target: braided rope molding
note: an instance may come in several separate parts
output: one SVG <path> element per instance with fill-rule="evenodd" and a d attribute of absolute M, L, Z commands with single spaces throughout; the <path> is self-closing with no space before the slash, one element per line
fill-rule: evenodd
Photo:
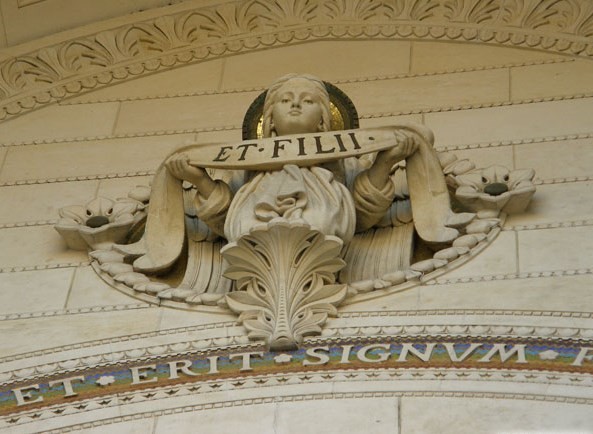
<path fill-rule="evenodd" d="M 443 285 L 461 283 L 470 283 L 494 281 L 503 281 L 523 279 L 559 277 L 582 275 L 589 275 L 593 274 L 593 269 L 589 268 L 583 268 L 579 269 L 560 270 L 550 271 L 540 271 L 517 273 L 475 276 L 454 278 L 437 278 L 423 283 L 426 285 Z"/>
<path fill-rule="evenodd" d="M 574 220 L 550 222 L 535 224 L 529 224 L 509 226 L 504 226 L 500 229 L 505 232 L 512 231 L 519 232 L 533 230 L 548 229 L 565 228 L 580 227 L 593 226 L 593 219 L 583 219 L 581 220 Z M 0 229 L 8 229 L 28 227 L 48 226 L 52 226 L 56 224 L 58 220 L 54 219 L 55 220 L 42 220 L 0 224 Z M 3 319 L 0 315 L 0 321 Z"/>
<path fill-rule="evenodd" d="M 589 319 L 593 317 L 593 312 L 537 310 L 497 309 L 429 309 L 425 310 L 399 310 L 374 312 L 370 311 L 354 312 L 338 312 L 337 319 L 358 318 L 395 317 L 460 316 L 503 316 Z M 224 344 L 224 339 L 228 336 L 232 344 L 242 343 L 234 340 L 243 334 L 233 335 L 228 329 L 238 327 L 237 322 L 222 322 L 195 326 L 169 329 L 153 332 L 148 332 L 115 337 L 61 346 L 25 353 L 18 354 L 0 358 L 0 364 L 14 361 L 39 357 L 44 355 L 60 353 L 79 349 L 108 344 L 116 344 L 120 342 L 128 342 L 161 336 L 174 335 L 208 330 L 225 329 L 225 335 L 215 339 L 216 346 Z M 557 328 L 545 327 L 539 327 L 541 337 L 547 333 L 556 334 L 549 331 Z M 576 330 L 574 335 L 584 336 L 588 333 L 571 327 L 570 330 Z M 202 349 L 202 343 L 198 347 Z M 415 331 L 414 327 L 410 331 Z M 559 334 L 558 337 L 564 336 Z M 175 351 L 179 351 L 178 347 Z"/>
<path fill-rule="evenodd" d="M 576 177 L 564 177 L 545 179 L 540 179 L 536 178 L 533 182 L 535 185 L 539 185 L 562 184 L 569 183 L 584 182 L 588 182 L 593 180 L 593 176 L 580 176 Z"/>
<path fill-rule="evenodd" d="M 56 317 L 59 316 L 75 315 L 93 313 L 97 313 L 114 312 L 135 310 L 142 309 L 153 309 L 158 307 L 158 306 L 145 303 L 136 303 L 134 304 L 110 305 L 82 307 L 78 308 L 61 309 L 42 311 L 18 313 L 0 314 L 0 321 L 7 321 L 27 319 Z"/>
<path fill-rule="evenodd" d="M 560 311 L 538 310 L 516 310 L 511 309 L 507 310 L 499 309 L 425 309 L 423 310 L 406 310 L 384 311 L 364 311 L 338 312 L 337 318 L 369 318 L 399 316 L 460 316 L 518 316 L 551 317 L 586 318 L 584 319 L 593 318 L 593 312 L 580 312 Z"/>
<path fill-rule="evenodd" d="M 504 226 L 500 229 L 503 231 L 513 231 L 517 232 L 533 230 L 579 227 L 593 226 L 593 219 L 581 219 L 579 220 L 571 220 L 550 222 L 535 224 L 528 224 L 508 226 Z M 0 224 L 0 229 L 10 229 L 27 227 L 52 226 L 56 224 L 58 220 L 56 219 L 52 219 L 50 220 L 44 220 L 6 223 Z"/>
<path fill-rule="evenodd" d="M 356 318 L 361 317 L 368 318 L 373 317 L 410 316 L 510 316 L 562 317 L 579 318 L 593 318 L 593 312 L 555 311 L 533 310 L 515 310 L 463 309 L 419 309 L 417 310 L 404 310 L 373 312 L 364 311 L 358 312 L 338 312 L 337 318 Z M 160 306 L 146 303 L 139 303 L 135 304 L 94 306 L 75 308 L 43 311 L 1 314 L 0 321 L 10 321 L 34 318 L 43 318 L 104 312 L 108 312 L 155 308 Z M 570 270 L 563 275 L 556 271 L 551 277 L 593 274 L 593 269 L 590 273 L 583 270 Z M 437 285 L 451 283 L 472 283 L 474 278 L 463 278 L 464 282 L 453 282 L 454 279 L 427 282 L 426 285 Z M 511 280 L 499 278 L 495 275 L 483 276 L 488 280 Z M 534 273 L 528 273 L 522 278 L 540 278 L 545 276 L 533 276 Z"/>
<path fill-rule="evenodd" d="M 423 281 L 423 285 L 431 286 L 438 285 L 495 281 L 504 281 L 533 278 L 562 277 L 578 275 L 588 275 L 593 274 L 593 269 L 589 268 L 581 268 L 577 269 L 557 270 L 502 274 L 473 276 L 449 279 L 443 278 L 435 278 Z M 90 265 L 90 261 L 83 261 L 74 263 L 61 263 L 25 266 L 17 266 L 0 268 L 0 274 L 9 273 L 65 268 L 77 267 Z M 573 226 L 557 225 L 552 223 L 548 229 L 554 229 L 560 227 L 577 227 Z M 539 229 L 537 227 L 528 229 Z M 377 289 L 377 293 L 382 292 Z"/>
<path fill-rule="evenodd" d="M 23 266 L 16 266 L 0 268 L 0 274 L 5 273 L 9 273 L 29 271 L 49 270 L 54 269 L 70 268 L 74 268 L 82 266 L 86 266 L 90 265 L 90 261 L 86 260 L 86 261 L 77 262 L 61 263 L 43 264 L 39 265 Z"/>
<path fill-rule="evenodd" d="M 337 85 L 342 84 L 358 83 L 391 80 L 395 80 L 420 77 L 426 77 L 452 74 L 503 69 L 574 62 L 575 58 L 560 58 L 556 59 L 535 60 L 524 62 L 520 62 L 497 65 L 476 66 L 454 69 L 423 72 L 391 74 L 386 75 L 359 77 L 331 80 L 332 83 Z M 197 91 L 167 94 L 135 96 L 127 96 L 107 98 L 90 99 L 83 101 L 75 101 L 65 100 L 59 104 L 63 106 L 117 102 L 125 102 L 186 97 L 233 94 L 255 92 L 263 92 L 267 88 L 263 86 L 254 87 L 225 89 L 220 90 L 210 89 Z"/>
<path fill-rule="evenodd" d="M 0 358 L 0 364 L 29 358 L 39 357 L 44 355 L 57 353 L 102 345 L 107 345 L 163 336 L 219 329 L 224 329 L 225 335 L 219 338 L 223 340 L 229 336 L 234 339 L 236 337 L 228 330 L 237 326 L 236 322 L 222 322 L 220 323 L 215 323 L 184 327 L 121 336 L 101 339 L 43 349 L 31 352 L 17 354 Z"/>
<path fill-rule="evenodd" d="M 593 226 L 593 219 L 584 219 L 582 220 L 576 220 L 549 222 L 537 224 L 530 224 L 509 226 L 505 226 L 500 229 L 503 231 L 513 231 L 517 232 L 533 230 L 579 227 Z M 0 229 L 9 229 L 27 227 L 48 226 L 52 226 L 56 224 L 58 220 L 54 219 L 55 220 L 47 220 L 31 221 L 11 223 L 0 224 Z"/>
<path fill-rule="evenodd" d="M 241 126 L 231 125 L 226 126 L 210 127 L 190 129 L 166 130 L 153 131 L 149 132 L 125 133 L 109 135 L 87 136 L 60 138 L 38 139 L 30 141 L 4 143 L 0 143 L 0 148 L 5 147 L 10 147 L 33 146 L 49 144 L 88 142 L 94 142 L 106 140 L 142 138 L 147 137 L 154 137 L 178 135 L 189 134 L 197 134 L 207 132 L 215 132 L 224 131 L 241 130 Z"/>
<path fill-rule="evenodd" d="M 249 340 L 245 334 L 237 334 L 237 335 L 178 342 L 153 346 L 141 347 L 121 351 L 95 354 L 89 356 L 66 359 L 51 363 L 46 363 L 8 371 L 0 372 L 0 386 L 6 386 L 19 381 L 39 379 L 52 375 L 68 374 L 81 372 L 85 369 L 123 365 L 130 363 L 147 363 L 165 357 L 184 357 L 191 353 L 202 354 L 207 351 L 223 350 L 232 351 L 255 349 L 262 350 L 263 342 L 255 343 Z"/>
<path fill-rule="evenodd" d="M 444 285 L 462 283 L 471 283 L 495 281 L 504 281 L 524 279 L 559 277 L 564 277 L 582 275 L 589 275 L 593 274 L 593 269 L 589 268 L 574 269 L 549 271 L 541 271 L 490 275 L 472 276 L 456 278 L 437 278 L 430 280 L 424 281 L 423 285 L 427 286 Z M 0 274 L 5 273 L 63 268 L 67 268 L 90 265 L 90 262 L 86 261 L 87 262 L 28 266 L 20 266 L 16 267 L 0 268 Z M 17 315 L 40 315 L 39 311 L 38 313 L 34 313 L 14 314 Z M 569 312 L 570 316 L 574 316 L 575 312 Z M 12 320 L 17 318 L 9 318 Z"/>
<path fill-rule="evenodd" d="M 547 229 L 565 228 L 580 227 L 593 226 L 593 219 L 585 219 L 581 220 L 569 221 L 558 222 L 554 222 L 535 224 L 516 225 L 512 226 L 504 227 L 500 230 L 505 231 L 513 231 L 517 232 L 534 230 Z"/>
<path fill-rule="evenodd" d="M 48 363 L 23 367 L 14 370 L 0 371 L 0 386 L 6 386 L 19 381 L 45 378 L 49 375 L 57 375 L 81 372 L 86 369 L 123 365 L 131 363 L 148 363 L 163 357 L 184 357 L 191 353 L 202 353 L 206 351 L 225 350 L 248 350 L 254 348 L 254 343 L 248 339 L 245 334 L 230 335 L 204 339 L 196 339 L 189 341 L 183 341 L 155 346 L 140 347 L 106 353 L 94 353 L 88 356 L 64 359 Z M 23 358 L 28 361 L 35 360 L 30 358 Z M 258 349 L 263 348 L 259 344 Z"/>
<path fill-rule="evenodd" d="M 531 224 L 507 226 L 500 229 L 506 232 L 512 231 L 517 232 L 536 230 L 582 227 L 593 226 L 593 219 L 584 219 L 582 220 L 553 222 L 549 222 L 537 224 Z M 47 264 L 23 266 L 16 266 L 0 268 L 0 274 L 5 273 L 22 272 L 77 267 L 91 264 L 89 261 Z M 0 224 L 0 230 L 9 229 L 48 226 L 54 225 L 58 220 L 41 220 L 39 221 L 33 221 L 12 223 Z M 492 275 L 482 276 L 488 280 L 506 280 L 527 277 L 547 277 L 545 276 L 534 276 L 523 274 Z M 577 274 L 589 274 L 589 269 L 559 270 L 551 271 L 549 275 L 559 276 Z M 543 184 L 555 184 L 559 182 L 545 182 L 544 180 Z M 433 284 L 434 281 L 429 281 L 425 284 Z M 591 177 L 587 179 L 578 181 L 588 181 Z M 0 321 L 2 320 L 2 316 L 0 316 Z"/>
<path fill-rule="evenodd" d="M 25 411 L 0 419 L 11 424 L 16 424 L 22 418 L 29 418 L 32 422 L 43 414 L 47 417 L 53 417 L 101 408 L 155 401 L 180 396 L 207 394 L 221 390 L 234 390 L 238 391 L 257 387 L 267 389 L 286 385 L 301 384 L 317 385 L 332 380 L 343 382 L 379 382 L 409 380 L 450 380 L 458 382 L 481 381 L 492 384 L 501 383 L 510 383 L 515 385 L 544 383 L 564 386 L 568 385 L 572 388 L 590 387 L 591 377 L 581 374 L 541 373 L 537 371 L 525 372 L 509 370 L 502 372 L 474 369 L 453 370 L 443 369 L 408 369 L 390 372 L 376 369 L 361 369 L 345 371 L 337 370 L 324 373 L 302 372 L 283 374 L 260 375 L 249 378 L 233 378 L 226 380 L 211 380 L 193 384 L 185 384 L 146 389 L 141 391 L 123 393 L 118 396 L 89 399 L 69 404 L 52 405 L 42 409 Z M 226 401 L 204 404 L 205 409 L 237 406 L 229 403 L 244 400 Z M 406 393 L 435 393 L 431 391 L 406 391 L 388 392 L 376 391 L 364 392 L 377 398 L 377 394 L 394 393 L 400 395 Z M 518 395 L 531 397 L 536 396 L 546 397 L 545 402 L 555 398 L 566 399 L 589 399 L 554 395 L 538 395 L 523 393 Z M 342 392 L 338 395 L 359 398 L 360 393 Z M 269 397 L 254 398 L 260 403 L 270 403 Z M 104 420 L 83 424 L 88 429 L 96 423 L 104 424 Z M 303 401 L 303 398 L 314 394 L 297 394 L 297 401 Z M 141 418 L 139 413 L 126 416 L 129 420 Z M 490 395 L 493 392 L 476 392 Z M 291 394 L 281 398 L 296 396 Z M 182 412 L 175 410 L 175 415 Z M 474 392 L 461 392 L 457 393 L 476 393 Z M 577 402 L 583 405 L 587 402 Z"/>
<path fill-rule="evenodd" d="M 494 337 L 501 336 L 521 338 L 529 337 L 565 340 L 590 342 L 593 337 L 593 329 L 589 328 L 492 324 L 413 324 L 409 325 L 391 325 L 336 327 L 327 327 L 320 337 L 306 338 L 305 342 L 310 343 L 326 344 L 328 340 L 345 337 L 367 338 L 387 335 L 403 337 L 447 336 L 456 337 Z M 183 355 L 190 351 L 203 351 L 217 349 L 223 347 L 241 347 L 258 345 L 248 340 L 242 329 L 235 324 L 214 324 L 209 329 L 220 329 L 224 335 L 202 339 L 139 347 L 117 351 L 67 359 L 4 372 L 0 376 L 0 381 L 4 384 L 33 376 L 46 376 L 50 373 L 74 371 L 92 366 L 105 366 L 126 361 L 145 361 L 155 357 L 174 356 Z M 421 316 L 452 315 L 456 316 L 477 315 L 513 315 L 520 312 L 521 316 L 544 317 L 566 317 L 575 312 L 531 311 L 469 311 L 459 309 L 440 311 L 422 311 L 358 312 L 339 315 L 339 318 L 370 318 L 374 317 L 391 318 Z M 86 342 L 82 345 L 71 345 L 43 350 L 32 353 L 24 353 L 0 359 L 0 363 L 26 359 L 33 360 L 43 354 L 53 354 L 101 344 L 133 341 L 147 338 L 147 333 L 96 341 Z M 160 332 L 160 336 L 186 333 L 195 327 L 176 328 Z M 585 312 L 576 312 L 571 317 L 590 318 L 593 314 Z M 229 325 L 236 329 L 239 333 L 228 332 Z"/>
<path fill-rule="evenodd" d="M 91 35 L 85 35 L 25 53 L 16 54 L 0 64 L 0 119 L 6 119 L 54 102 L 116 82 L 181 65 L 238 53 L 313 40 L 354 39 L 400 39 L 469 42 L 536 49 L 586 58 L 593 58 L 593 4 L 585 0 L 565 0 L 550 2 L 535 0 L 515 0 L 491 4 L 488 9 L 480 5 L 481 0 L 406 0 L 399 2 L 382 1 L 373 3 L 363 0 L 328 0 L 321 2 L 294 3 L 289 0 L 239 0 L 216 6 L 196 7 L 192 4 L 183 8 L 171 7 L 168 15 L 146 19 L 147 14 L 130 15 L 130 23 Z"/>
<path fill-rule="evenodd" d="M 149 171 L 142 171 L 126 172 L 106 174 L 83 175 L 77 176 L 62 177 L 56 178 L 36 179 L 12 181 L 8 181 L 0 183 L 0 187 L 8 187 L 26 185 L 48 184 L 81 181 L 95 180 L 112 179 L 136 177 L 149 176 L 153 176 L 155 173 L 154 169 Z"/>
<path fill-rule="evenodd" d="M 505 107 L 538 103 L 591 98 L 593 95 L 592 91 L 586 93 L 582 93 L 570 95 L 555 96 L 532 98 L 519 100 L 490 102 L 446 106 L 434 108 L 412 109 L 393 112 L 382 112 L 371 114 L 366 114 L 360 115 L 359 119 L 371 119 L 387 117 L 393 117 L 418 114 L 424 114 L 459 111 L 480 109 L 487 108 Z"/>
<path fill-rule="evenodd" d="M 6 223 L 0 224 L 0 229 L 8 229 L 26 227 L 42 226 L 55 225 L 58 220 L 56 219 L 52 219 L 50 220 L 46 220 L 30 221 L 11 223 Z"/>
<path fill-rule="evenodd" d="M 106 418 L 94 421 L 74 424 L 48 431 L 49 434 L 60 434 L 77 430 L 89 429 L 119 423 L 171 415 L 216 409 L 280 403 L 328 400 L 354 399 L 399 398 L 483 398 L 487 399 L 533 401 L 586 405 L 593 405 L 593 399 L 567 396 L 523 393 L 477 392 L 432 390 L 430 391 L 404 391 L 386 392 L 382 391 L 314 393 L 229 400 L 224 398 L 217 402 L 193 405 L 186 405 L 160 410 L 155 410 L 120 416 Z M 13 416 L 8 416 L 1 419 L 6 426 L 19 426 L 35 421 L 40 418 L 42 414 L 46 417 L 55 417 L 61 414 L 68 415 L 96 409 L 123 405 L 113 400 L 96 399 L 83 402 L 84 408 L 80 409 L 75 408 L 74 404 L 52 407 L 35 412 L 20 413 Z M 138 401 L 153 401 L 165 399 L 171 396 L 166 391 L 182 390 L 188 394 L 200 393 L 190 386 L 158 389 L 153 397 L 147 398 L 139 394 L 126 394 L 121 397 L 136 399 Z M 432 374 L 438 381 L 441 372 L 418 371 L 413 373 L 423 377 Z M 304 374 L 300 373 L 301 379 L 298 375 L 285 375 L 282 379 L 291 379 L 297 383 L 303 382 Z M 214 383 L 221 386 L 223 383 L 236 388 L 231 382 Z M 346 381 L 353 380 L 344 376 L 339 380 Z M 284 382 L 277 382 L 278 386 Z M 361 381 L 359 378 L 352 381 Z M 148 395 L 146 390 L 143 395 Z"/>
<path fill-rule="evenodd" d="M 433 337 L 457 339 L 461 337 L 469 340 L 478 338 L 485 339 L 495 337 L 518 338 L 543 338 L 564 341 L 568 339 L 575 344 L 590 345 L 593 337 L 593 328 L 555 327 L 504 325 L 452 324 L 425 324 L 421 325 L 326 327 L 321 337 L 306 338 L 305 343 L 311 345 L 326 345 L 333 340 L 345 338 L 364 339 L 388 336 L 395 336 L 401 339 L 422 337 L 428 339 Z M 95 354 L 89 356 L 72 358 L 0 372 L 0 386 L 5 386 L 24 380 L 31 381 L 54 375 L 75 374 L 85 369 L 143 362 L 148 363 L 160 358 L 183 357 L 195 352 L 201 353 L 220 349 L 231 350 L 244 350 L 261 346 L 256 342 L 251 342 L 244 333 L 236 335 L 163 344 Z"/>
<path fill-rule="evenodd" d="M 491 148 L 510 146 L 516 145 L 533 144 L 551 142 L 588 139 L 593 138 L 593 132 L 587 133 L 578 133 L 553 136 L 508 140 L 489 142 L 485 142 L 470 144 L 455 145 L 437 146 L 436 149 L 440 151 L 448 151 L 469 150 Z"/>
<path fill-rule="evenodd" d="M 589 275 L 593 274 L 593 269 L 587 268 L 576 269 L 530 272 L 462 277 L 458 278 L 438 278 L 431 280 L 425 281 L 424 285 L 428 286 L 496 281 L 507 281 L 511 280 L 556 277 L 564 277 L 580 275 Z M 51 310 L 47 311 L 19 313 L 0 315 L 0 321 L 59 316 L 77 314 L 82 314 L 107 311 L 116 311 L 124 309 L 132 309 L 152 306 L 145 304 L 132 304 L 130 305 L 98 306 L 75 309 Z M 78 263 L 49 264 L 45 265 L 8 267 L 0 269 L 0 273 L 8 273 L 77 267 L 82 266 L 88 266 L 90 263 L 86 261 Z M 541 225 L 549 228 L 568 227 L 575 227 L 576 225 L 567 226 L 563 224 L 557 224 L 554 223 Z M 541 229 L 536 225 L 531 225 L 525 230 Z M 410 313 L 405 311 L 397 311 L 399 315 L 405 315 L 409 317 Z M 581 317 L 579 313 L 569 312 L 569 316 L 576 317 Z M 517 311 L 520 315 L 524 315 L 527 311 Z M 469 312 L 465 310 L 461 310 L 465 315 Z M 515 227 L 508 230 L 517 230 Z"/>
<path fill-rule="evenodd" d="M 317 337 L 308 339 L 307 342 L 323 342 L 325 338 L 359 337 L 402 336 L 446 336 L 471 338 L 476 336 L 483 337 L 541 337 L 562 339 L 569 337 L 575 341 L 584 340 L 590 341 L 593 336 L 593 328 L 555 327 L 500 325 L 454 325 L 422 324 L 424 325 L 394 326 L 364 326 L 342 327 L 326 327 L 322 332 L 322 338 Z"/>
<path fill-rule="evenodd" d="M 162 130 L 147 132 L 125 133 L 110 135 L 88 136 L 63 138 L 36 139 L 31 141 L 0 143 L 0 148 L 5 147 L 34 146 L 45 144 L 71 143 L 91 141 L 93 142 L 105 140 L 138 138 L 200 133 L 209 132 L 241 130 L 240 126 L 232 125 L 222 126 L 192 129 Z M 593 98 L 593 92 L 551 97 L 534 98 L 522 100 L 487 103 L 480 103 L 420 109 L 414 109 L 395 112 L 385 112 L 372 114 L 360 115 L 360 119 L 376 119 L 384 117 L 388 117 L 459 111 L 506 106 L 510 106 L 579 99 Z M 558 137 L 562 140 L 568 140 L 590 138 L 593 134 L 580 132 L 567 135 L 551 136 L 540 138 L 531 138 L 480 143 L 476 144 L 454 145 L 438 148 L 439 149 L 454 150 L 473 149 L 477 147 L 487 147 L 506 146 L 516 144 L 537 143 L 541 141 L 553 141 L 552 137 Z"/>
<path fill-rule="evenodd" d="M 240 130 L 241 126 L 233 125 L 191 129 L 163 130 L 148 132 L 124 133 L 111 135 L 85 136 L 62 138 L 36 139 L 31 141 L 0 143 L 0 148 L 43 145 L 48 144 L 92 142 L 107 140 L 166 136 L 188 134 L 197 134 L 207 132 L 212 132 Z M 397 112 L 362 115 L 359 118 L 377 118 L 408 115 L 413 114 L 423 114 L 453 111 L 459 111 L 501 106 L 504 105 L 509 106 L 567 100 L 593 98 L 593 93 L 581 93 L 581 94 L 539 98 L 507 102 L 469 104 L 461 106 L 447 106 Z M 568 140 L 585 139 L 593 137 L 593 132 L 586 133 L 581 132 L 571 134 L 510 140 L 457 145 L 438 146 L 437 149 L 446 151 L 473 149 L 556 141 Z"/>
<path fill-rule="evenodd" d="M 125 172 L 106 174 L 85 175 L 53 178 L 37 179 L 33 179 L 13 181 L 7 181 L 0 183 L 0 187 L 8 187 L 29 185 L 63 183 L 69 182 L 95 180 L 112 179 L 137 177 L 146 176 L 153 176 L 156 171 L 151 170 L 149 171 Z M 545 185 L 584 182 L 588 182 L 593 180 L 593 175 L 589 176 L 564 177 L 545 179 L 536 179 L 532 182 L 537 185 Z"/>

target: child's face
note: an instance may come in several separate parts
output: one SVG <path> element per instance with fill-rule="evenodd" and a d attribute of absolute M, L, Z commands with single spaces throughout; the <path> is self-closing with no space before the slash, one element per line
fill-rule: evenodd
<path fill-rule="evenodd" d="M 277 135 L 282 135 L 312 133 L 320 131 L 322 120 L 322 111 L 321 98 L 317 89 L 311 81 L 303 78 L 293 78 L 282 85 L 277 91 L 272 110 L 272 121 Z"/>

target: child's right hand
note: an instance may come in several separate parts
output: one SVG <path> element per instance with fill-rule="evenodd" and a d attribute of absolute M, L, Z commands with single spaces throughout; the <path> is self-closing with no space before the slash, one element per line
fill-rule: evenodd
<path fill-rule="evenodd" d="M 209 178 L 209 176 L 204 168 L 193 166 L 189 164 L 189 157 L 185 154 L 178 154 L 170 158 L 165 164 L 169 172 L 177 179 L 189 182 L 194 185 L 199 186 L 205 178 Z"/>

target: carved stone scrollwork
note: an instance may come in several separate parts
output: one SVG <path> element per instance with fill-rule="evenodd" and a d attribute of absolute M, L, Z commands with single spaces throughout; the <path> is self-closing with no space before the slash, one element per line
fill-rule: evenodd
<path fill-rule="evenodd" d="M 253 228 L 249 234 L 223 248 L 221 252 L 230 265 L 226 272 L 226 276 L 236 281 L 238 290 L 226 295 L 228 306 L 236 313 L 240 314 L 239 319 L 246 328 L 251 339 L 264 339 L 272 350 L 288 350 L 297 348 L 304 336 L 319 334 L 328 316 L 337 314 L 336 306 L 346 297 L 347 285 L 335 283 L 337 273 L 345 264 L 339 254 L 344 242 L 335 236 L 327 236 L 311 228 L 308 224 L 289 222 L 283 219 L 276 219 L 265 225 Z"/>

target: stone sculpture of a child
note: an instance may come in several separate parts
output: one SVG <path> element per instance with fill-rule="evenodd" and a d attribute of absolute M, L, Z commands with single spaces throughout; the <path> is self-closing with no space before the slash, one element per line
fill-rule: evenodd
<path fill-rule="evenodd" d="M 174 177 L 191 183 L 197 187 L 196 206 L 198 217 L 209 225 L 213 231 L 231 241 L 236 240 L 256 224 L 280 217 L 289 220 L 302 220 L 326 235 L 336 235 L 347 243 L 356 231 L 363 231 L 375 225 L 383 216 L 393 201 L 395 190 L 390 175 L 395 165 L 415 152 L 418 146 L 414 135 L 401 132 L 394 132 L 397 144 L 390 149 L 379 152 L 370 168 L 357 174 L 350 192 L 344 184 L 344 166 L 340 161 L 314 167 L 298 167 L 294 165 L 286 165 L 280 170 L 255 173 L 233 196 L 228 185 L 221 181 L 212 179 L 204 168 L 191 166 L 187 154 L 177 154 L 166 163 L 167 168 Z M 322 81 L 314 76 L 290 74 L 279 79 L 268 90 L 265 101 L 263 131 L 265 137 L 322 132 L 329 131 L 330 113 L 329 95 Z"/>

